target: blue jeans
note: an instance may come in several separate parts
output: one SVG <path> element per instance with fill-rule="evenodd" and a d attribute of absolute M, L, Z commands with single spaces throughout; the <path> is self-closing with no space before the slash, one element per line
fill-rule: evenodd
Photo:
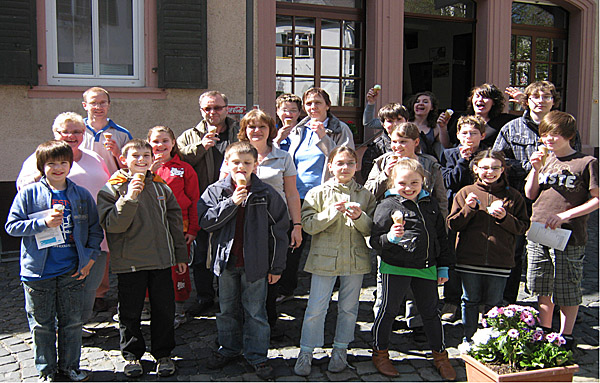
<path fill-rule="evenodd" d="M 102 281 L 105 272 L 107 257 L 107 252 L 101 250 L 101 254 L 97 256 L 96 260 L 85 280 L 84 294 L 82 312 L 82 318 L 84 324 L 92 318 L 94 304 L 96 296 L 96 292 Z"/>
<path fill-rule="evenodd" d="M 266 307 L 267 285 L 267 279 L 263 278 L 251 283 L 247 281 L 245 271 L 243 267 L 228 268 L 224 270 L 219 278 L 219 297 L 220 311 L 217 315 L 218 336 L 220 347 L 218 352 L 227 357 L 232 357 L 242 354 L 251 365 L 256 365 L 267 361 L 267 356 L 270 339 L 270 328 L 267 318 Z"/>
<path fill-rule="evenodd" d="M 300 344 L 303 351 L 311 351 L 316 347 L 322 347 L 324 343 L 324 323 L 337 276 L 324 276 L 312 274 L 310 293 L 302 327 Z M 348 345 L 354 338 L 354 333 L 359 305 L 359 299 L 363 278 L 363 274 L 340 276 L 340 285 L 338 301 L 338 311 L 334 343 L 334 347 L 346 349 Z"/>
<path fill-rule="evenodd" d="M 57 369 L 56 330 L 58 326 L 58 367 L 61 371 L 79 368 L 81 349 L 82 309 L 84 285 L 84 280 L 79 280 L 70 276 L 77 270 L 72 270 L 62 275 L 48 279 L 33 281 L 24 281 L 25 308 L 33 341 L 34 360 L 36 368 L 41 375 L 49 375 L 55 373 Z"/>
<path fill-rule="evenodd" d="M 479 318 L 479 305 L 485 305 L 487 309 L 502 304 L 503 294 L 507 279 L 503 277 L 460 272 L 463 291 L 461 309 L 462 307 L 462 316 L 464 336 L 464 341 L 470 341 L 477 329 Z"/>

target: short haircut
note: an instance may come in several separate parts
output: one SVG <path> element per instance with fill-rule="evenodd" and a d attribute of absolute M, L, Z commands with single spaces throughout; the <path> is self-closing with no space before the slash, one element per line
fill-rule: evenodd
<path fill-rule="evenodd" d="M 490 119 L 494 118 L 500 115 L 504 109 L 504 105 L 505 99 L 502 91 L 493 84 L 485 83 L 475 87 L 473 87 L 468 98 L 467 103 L 467 114 L 474 115 L 475 113 L 472 102 L 475 95 L 478 94 L 485 98 L 488 98 L 492 100 L 492 106 L 488 114 Z"/>
<path fill-rule="evenodd" d="M 329 107 L 331 106 L 331 102 L 329 94 L 323 89 L 318 87 L 313 87 L 309 89 L 303 94 L 302 100 L 304 105 L 306 103 L 306 99 L 311 95 L 317 95 L 321 96 L 324 100 L 327 106 Z"/>
<path fill-rule="evenodd" d="M 462 116 L 458 119 L 457 126 L 457 132 L 458 134 L 463 126 L 471 126 L 477 128 L 483 136 L 486 130 L 486 123 L 481 117 L 474 115 L 468 115 L 466 116 Z"/>
<path fill-rule="evenodd" d="M 35 153 L 36 157 L 36 165 L 38 170 L 44 175 L 44 167 L 46 163 L 53 161 L 68 161 L 71 168 L 73 161 L 73 152 L 71 147 L 64 141 L 55 140 L 51 140 L 43 143 L 38 146 Z"/>
<path fill-rule="evenodd" d="M 526 95 L 527 99 L 534 94 L 540 92 L 547 92 L 552 94 L 553 100 L 553 105 L 558 105 L 561 100 L 560 95 L 555 86 L 552 82 L 548 81 L 539 81 L 532 83 L 527 86 L 524 92 Z M 526 101 L 524 105 L 528 108 Z"/>
<path fill-rule="evenodd" d="M 387 182 L 388 189 L 392 189 L 394 185 L 394 181 L 396 177 L 398 172 L 402 170 L 408 170 L 413 171 L 417 173 L 421 176 L 422 180 L 424 180 L 426 175 L 425 171 L 423 167 L 418 160 L 413 159 L 409 158 L 400 158 L 396 164 L 392 169 L 390 176 Z"/>
<path fill-rule="evenodd" d="M 380 109 L 378 113 L 378 117 L 382 124 L 387 120 L 393 120 L 398 119 L 402 116 L 408 122 L 410 115 L 406 107 L 401 104 L 397 103 L 390 103 L 385 105 Z"/>
<path fill-rule="evenodd" d="M 539 132 L 540 136 L 544 136 L 548 134 L 558 135 L 570 140 L 574 139 L 577 133 L 576 120 L 572 115 L 562 111 L 554 110 L 545 115 L 539 125 Z"/>
<path fill-rule="evenodd" d="M 220 97 L 224 100 L 226 107 L 228 104 L 228 99 L 226 95 L 225 94 L 215 90 L 210 90 L 212 91 L 208 91 L 201 94 L 199 98 L 199 104 L 201 104 L 203 99 L 206 97 Z"/>
<path fill-rule="evenodd" d="M 181 155 L 174 132 L 168 127 L 164 126 L 155 126 L 148 131 L 147 137 L 147 141 L 150 142 L 151 136 L 153 134 L 162 132 L 168 134 L 171 139 L 173 142 L 173 147 L 170 153 L 170 156 L 173 157 L 176 155 L 182 156 Z"/>
<path fill-rule="evenodd" d="M 225 152 L 225 159 L 228 160 L 231 155 L 236 153 L 239 154 L 248 154 L 252 156 L 257 163 L 258 161 L 258 152 L 256 148 L 249 143 L 249 141 L 237 141 L 237 142 L 230 144 L 227 148 Z"/>
<path fill-rule="evenodd" d="M 88 89 L 83 93 L 83 101 L 86 102 L 87 102 L 87 98 L 88 94 L 93 93 L 104 93 L 107 97 L 108 103 L 112 102 L 111 101 L 109 92 L 103 88 L 99 87 L 92 87 Z"/>
<path fill-rule="evenodd" d="M 420 135 L 419 130 L 416 124 L 411 122 L 403 122 L 401 123 L 397 123 L 393 125 L 390 135 L 396 134 L 401 137 L 408 138 L 414 140 L 419 139 Z"/>
<path fill-rule="evenodd" d="M 343 153 L 349 153 L 354 159 L 358 164 L 358 156 L 355 151 L 355 150 L 349 147 L 345 146 L 342 145 L 335 148 L 331 151 L 328 157 L 328 163 L 332 163 L 336 155 Z"/>
<path fill-rule="evenodd" d="M 276 102 L 276 108 L 278 109 L 287 102 L 295 103 L 298 107 L 299 111 L 302 111 L 302 99 L 296 95 L 294 94 L 288 93 L 284 93 L 277 97 Z"/>
<path fill-rule="evenodd" d="M 149 150 L 151 154 L 153 153 L 151 145 L 146 141 L 142 139 L 136 138 L 130 140 L 122 147 L 121 152 L 123 157 L 127 157 L 128 151 L 133 149 L 142 150 Z"/>
<path fill-rule="evenodd" d="M 277 130 L 274 119 L 270 115 L 263 111 L 259 109 L 254 109 L 249 112 L 241 119 L 240 124 L 240 129 L 237 136 L 238 140 L 243 141 L 249 141 L 249 139 L 246 132 L 246 128 L 256 120 L 261 121 L 267 125 L 269 129 L 269 134 L 267 140 L 267 145 L 272 147 L 272 141 L 277 135 L 278 130 Z"/>
<path fill-rule="evenodd" d="M 429 97 L 432 106 L 431 110 L 426 118 L 427 124 L 430 128 L 435 128 L 437 123 L 437 118 L 439 117 L 438 108 L 438 101 L 436 97 L 432 92 L 428 91 L 423 91 L 416 94 L 409 99 L 408 105 L 408 109 L 410 117 L 409 119 L 410 121 L 414 120 L 415 116 L 414 111 L 414 106 L 416 102 L 420 96 L 425 96 Z"/>
<path fill-rule="evenodd" d="M 54 120 L 52 127 L 52 132 L 57 132 L 59 129 L 64 128 L 67 123 L 74 123 L 80 126 L 85 130 L 85 124 L 82 116 L 76 113 L 72 112 L 63 112 L 58 115 Z"/>

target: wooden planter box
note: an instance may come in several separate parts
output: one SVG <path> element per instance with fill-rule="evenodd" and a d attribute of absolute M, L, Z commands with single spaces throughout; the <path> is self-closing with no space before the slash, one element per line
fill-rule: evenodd
<path fill-rule="evenodd" d="M 466 354 L 460 355 L 465 363 L 468 382 L 572 382 L 574 373 L 579 370 L 579 366 L 575 365 L 568 366 L 526 371 L 499 375 L 491 369 L 479 361 Z"/>

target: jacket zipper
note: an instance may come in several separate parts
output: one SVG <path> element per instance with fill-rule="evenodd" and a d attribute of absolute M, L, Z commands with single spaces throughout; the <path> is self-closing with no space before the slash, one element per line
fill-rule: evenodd
<path fill-rule="evenodd" d="M 429 253 L 430 239 L 428 230 L 422 213 L 418 202 L 415 202 L 416 206 L 422 221 L 427 237 L 427 241 L 426 262 L 425 267 L 428 268 L 429 266 Z"/>
<path fill-rule="evenodd" d="M 488 260 L 489 252 L 489 243 L 490 231 L 491 219 L 492 219 L 491 215 L 487 214 L 488 215 L 486 236 L 487 238 L 486 242 L 485 257 L 485 265 L 489 265 L 489 258 Z M 490 202 L 491 194 L 488 193 L 487 204 L 488 208 L 491 204 L 491 200 Z"/>

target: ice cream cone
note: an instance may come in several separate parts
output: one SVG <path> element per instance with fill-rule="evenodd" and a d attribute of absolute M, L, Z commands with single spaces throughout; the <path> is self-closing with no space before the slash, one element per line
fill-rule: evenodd
<path fill-rule="evenodd" d="M 236 185 L 241 186 L 245 186 L 247 185 L 247 181 L 245 175 L 241 173 L 237 173 L 235 177 L 234 180 L 235 178 Z"/>
<path fill-rule="evenodd" d="M 54 204 L 53 207 L 54 211 L 58 213 L 63 213 L 65 208 L 65 206 L 61 204 Z"/>
<path fill-rule="evenodd" d="M 404 224 L 404 213 L 401 211 L 395 211 L 392 215 L 391 217 L 393 220 L 395 224 Z"/>
<path fill-rule="evenodd" d="M 546 146 L 542 145 L 538 148 L 541 153 L 542 151 L 543 157 L 542 155 L 541 162 L 542 166 L 544 166 L 548 156 L 548 149 Z"/>

